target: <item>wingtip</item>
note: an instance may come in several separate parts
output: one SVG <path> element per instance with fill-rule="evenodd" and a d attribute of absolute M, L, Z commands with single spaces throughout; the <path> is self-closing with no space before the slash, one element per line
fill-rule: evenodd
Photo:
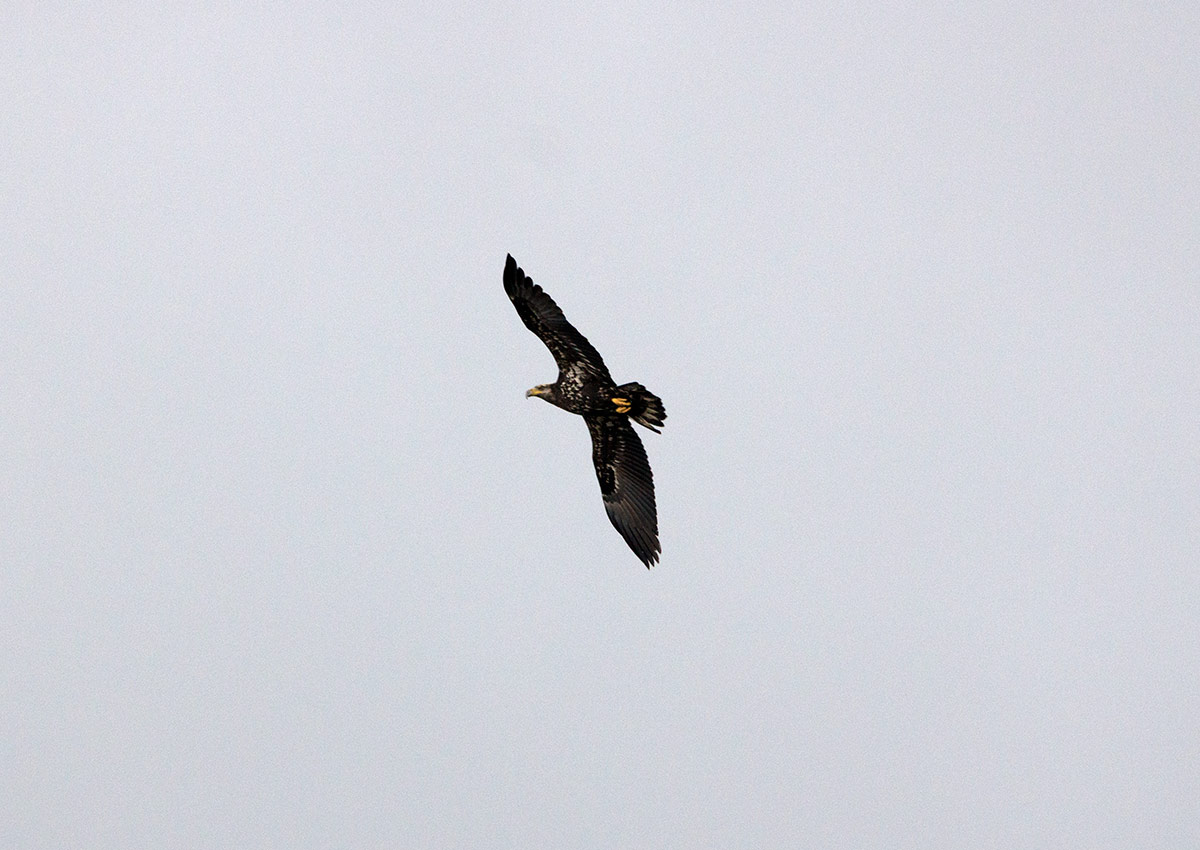
<path fill-rule="evenodd" d="M 627 541 L 639 559 L 643 562 L 647 569 L 650 569 L 660 561 L 661 549 L 656 530 L 653 535 L 640 534 L 635 547 L 634 541 Z"/>
<path fill-rule="evenodd" d="M 507 254 L 503 277 L 505 289 L 510 298 L 515 298 L 521 286 L 524 282 L 525 276 L 523 272 L 516 263 L 511 254 Z"/>

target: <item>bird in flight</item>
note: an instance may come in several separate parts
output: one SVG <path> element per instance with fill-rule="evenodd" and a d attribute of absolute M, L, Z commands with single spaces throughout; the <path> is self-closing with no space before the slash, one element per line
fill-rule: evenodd
<path fill-rule="evenodd" d="M 594 465 L 608 518 L 638 558 L 649 568 L 658 561 L 661 548 L 659 543 L 653 477 L 643 445 L 631 425 L 631 420 L 659 434 L 667 414 L 660 399 L 638 383 L 616 385 L 596 348 L 569 323 L 553 299 L 534 283 L 508 254 L 503 276 L 504 288 L 522 321 L 548 347 L 560 371 L 556 383 L 538 385 L 526 392 L 526 397 L 534 396 L 584 418 L 590 432 Z"/>

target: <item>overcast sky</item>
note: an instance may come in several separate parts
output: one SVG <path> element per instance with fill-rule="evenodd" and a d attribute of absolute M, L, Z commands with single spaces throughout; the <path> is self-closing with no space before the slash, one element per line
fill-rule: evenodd
<path fill-rule="evenodd" d="M 16 1 L 0 16 L 0 704 L 0 846 L 16 848 L 759 848 L 1196 848 L 1200 841 L 1200 11 L 1195 3 L 784 4 L 731 13 L 729 5 L 190 3 L 55 4 Z M 522 394 L 557 371 L 504 296 L 500 274 L 509 251 L 601 352 L 617 381 L 638 380 L 663 398 L 669 417 L 662 436 L 642 432 L 657 483 L 663 562 L 647 572 L 607 522 L 582 421 Z"/>

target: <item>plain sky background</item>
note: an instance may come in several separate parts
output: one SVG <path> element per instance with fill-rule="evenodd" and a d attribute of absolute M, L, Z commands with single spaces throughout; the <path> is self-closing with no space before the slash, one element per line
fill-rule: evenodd
<path fill-rule="evenodd" d="M 98 3 L 16 2 L 0 12 L 0 747 L 0 844 L 7 848 L 244 848 L 427 847 L 1196 848 L 1200 842 L 1200 11 L 1196 3 L 787 3 L 734 12 L 729 4 Z M 556 375 L 549 353 L 520 323 L 500 285 L 508 251 L 558 302 L 622 380 L 639 380 L 663 397 L 670 418 L 662 436 L 642 432 L 656 476 L 664 557 L 647 572 L 607 523 L 581 422 L 522 393 Z"/>

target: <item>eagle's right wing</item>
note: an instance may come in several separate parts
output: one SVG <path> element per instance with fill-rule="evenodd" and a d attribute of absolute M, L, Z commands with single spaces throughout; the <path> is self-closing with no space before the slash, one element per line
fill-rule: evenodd
<path fill-rule="evenodd" d="M 661 549 L 658 537 L 657 516 L 652 474 L 644 448 L 626 415 L 585 415 L 592 442 L 594 464 L 608 517 L 633 551 L 649 569 L 658 560 Z"/>

